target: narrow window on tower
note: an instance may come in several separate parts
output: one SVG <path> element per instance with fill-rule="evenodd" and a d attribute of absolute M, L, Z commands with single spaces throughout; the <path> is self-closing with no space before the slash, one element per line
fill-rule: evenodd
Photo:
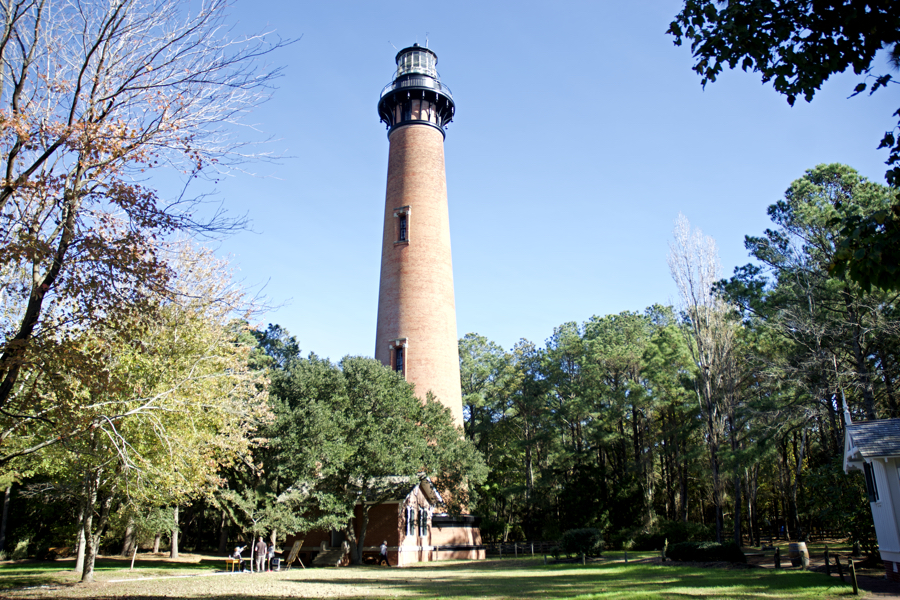
<path fill-rule="evenodd" d="M 390 346 L 390 367 L 395 371 L 405 378 L 406 376 L 406 370 L 407 356 L 406 351 L 407 345 L 407 338 L 402 338 L 391 341 Z"/>
<path fill-rule="evenodd" d="M 395 371 L 396 371 L 402 374 L 404 371 L 404 363 L 403 365 L 404 357 L 404 349 L 401 347 L 395 350 Z"/>
<path fill-rule="evenodd" d="M 403 207 L 395 208 L 393 214 L 396 219 L 395 244 L 408 244 L 410 237 L 410 206 L 405 206 Z"/>

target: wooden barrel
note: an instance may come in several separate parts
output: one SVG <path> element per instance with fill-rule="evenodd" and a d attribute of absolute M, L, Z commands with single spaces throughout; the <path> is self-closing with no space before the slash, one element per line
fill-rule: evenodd
<path fill-rule="evenodd" d="M 809 560 L 809 553 L 805 542 L 789 543 L 789 556 L 792 566 L 796 567 L 803 566 L 808 566 Z"/>

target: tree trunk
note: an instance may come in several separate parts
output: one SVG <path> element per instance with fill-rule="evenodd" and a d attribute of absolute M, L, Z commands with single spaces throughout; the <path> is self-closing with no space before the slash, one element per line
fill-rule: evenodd
<path fill-rule="evenodd" d="M 99 549 L 99 543 L 104 529 L 108 520 L 110 509 L 113 499 L 113 492 L 112 491 L 102 500 L 101 507 L 100 519 L 96 528 L 96 533 L 91 534 L 89 527 L 89 520 L 85 519 L 85 533 L 87 544 L 87 550 L 82 578 L 82 582 L 92 582 L 96 557 Z M 92 496 L 96 500 L 100 479 L 100 472 L 98 471 Z"/>
<path fill-rule="evenodd" d="M 761 536 L 758 509 L 758 482 L 759 466 L 757 463 L 747 471 L 747 498 L 748 520 L 748 532 L 751 538 L 751 546 L 755 539 L 756 545 L 761 545 Z"/>
<path fill-rule="evenodd" d="M 81 559 L 82 564 L 80 571 L 83 582 L 89 582 L 93 580 L 93 564 L 92 562 L 88 571 L 86 558 L 91 555 L 90 544 L 92 533 L 94 506 L 96 502 L 97 492 L 97 488 L 99 484 L 100 473 L 99 470 L 95 474 L 89 475 L 86 479 L 86 492 L 84 508 L 84 518 L 82 524 L 82 531 L 81 535 L 84 550 Z"/>
<path fill-rule="evenodd" d="M 88 484 L 89 476 L 85 474 L 82 489 L 83 496 L 81 502 L 81 507 L 78 519 L 78 532 L 76 540 L 76 556 L 75 571 L 79 576 L 83 572 L 85 552 L 85 545 L 86 541 L 84 529 L 84 523 L 87 513 Z"/>
<path fill-rule="evenodd" d="M 843 440 L 842 429 L 839 424 L 839 420 L 838 415 L 841 411 L 841 407 L 836 393 L 831 395 L 832 400 L 829 402 L 828 411 L 830 430 L 830 446 L 834 455 L 838 455 L 842 453 Z"/>
<path fill-rule="evenodd" d="M 861 341 L 861 327 L 856 312 L 853 307 L 849 290 L 844 289 L 843 294 L 849 319 L 852 323 L 853 332 L 852 337 L 852 350 L 856 367 L 856 377 L 862 395 L 868 421 L 877 419 L 875 400 L 870 375 Z"/>
<path fill-rule="evenodd" d="M 735 462 L 733 477 L 734 508 L 733 531 L 733 538 L 735 543 L 739 548 L 742 544 L 742 531 L 741 527 L 742 521 L 742 467 L 736 459 L 740 446 L 737 436 L 737 424 L 735 423 L 734 408 L 735 400 L 732 395 L 730 405 L 729 426 L 731 447 Z"/>
<path fill-rule="evenodd" d="M 134 526 L 135 524 L 133 516 L 129 516 L 126 526 L 121 554 L 123 556 L 130 557 L 136 545 L 134 533 Z"/>
<path fill-rule="evenodd" d="M 369 521 L 369 514 L 370 505 L 363 504 L 361 508 L 360 531 L 358 538 L 356 540 L 356 546 L 352 554 L 353 564 L 357 565 L 362 564 L 364 546 L 364 542 L 367 530 L 367 526 Z M 415 523 L 414 526 L 415 529 L 419 524 Z"/>
<path fill-rule="evenodd" d="M 0 520 L 0 551 L 5 550 L 6 534 L 8 519 L 8 513 L 11 495 L 12 484 L 10 482 L 5 491 L 2 512 L 2 520 Z"/>
<path fill-rule="evenodd" d="M 716 541 L 722 544 L 723 524 L 722 491 L 721 478 L 718 457 L 718 443 L 713 439 L 715 436 L 715 431 L 709 431 L 710 440 L 708 444 L 710 459 L 713 499 L 715 506 L 715 515 Z M 710 421 L 710 429 L 713 425 Z"/>
<path fill-rule="evenodd" d="M 152 550 L 154 554 L 159 553 L 159 550 L 162 534 L 161 532 L 157 532 L 154 538 L 153 549 L 154 550 Z"/>
<path fill-rule="evenodd" d="M 807 429 L 804 427 L 801 434 L 799 450 L 796 445 L 796 434 L 795 437 L 795 445 L 796 471 L 792 491 L 792 504 L 794 525 L 796 533 L 796 541 L 802 541 L 800 533 L 801 526 L 799 514 L 798 499 L 798 489 L 801 477 L 802 466 L 807 438 Z"/>
<path fill-rule="evenodd" d="M 255 564 L 255 544 L 256 542 L 255 535 L 251 533 L 250 537 L 250 541 L 249 545 L 251 550 L 249 563 L 249 569 L 251 573 L 254 572 Z"/>
<path fill-rule="evenodd" d="M 688 486 L 688 465 L 684 452 L 686 444 L 683 442 L 681 446 L 682 450 L 679 456 L 679 460 L 681 461 L 680 478 L 680 508 L 681 518 L 683 522 L 687 523 L 689 519 Z"/>
<path fill-rule="evenodd" d="M 781 515 L 786 539 L 790 539 L 791 524 L 789 515 L 791 514 L 789 502 L 791 485 L 791 470 L 787 452 L 788 440 L 783 438 L 781 447 L 782 455 L 782 459 L 780 462 L 782 485 L 780 496 L 782 502 L 781 509 Z"/>
<path fill-rule="evenodd" d="M 227 554 L 228 550 L 227 548 L 228 534 L 227 516 L 226 511 L 223 510 L 222 513 L 220 525 L 219 548 L 219 554 Z"/>
<path fill-rule="evenodd" d="M 733 539 L 736 545 L 742 546 L 742 484 L 741 477 L 735 472 L 733 484 L 734 502 Z"/>
<path fill-rule="evenodd" d="M 879 356 L 882 367 L 882 376 L 884 381 L 889 413 L 888 418 L 898 418 L 898 406 L 888 356 L 884 349 L 880 349 Z"/>
<path fill-rule="evenodd" d="M 525 465 L 526 487 L 525 491 L 526 499 L 525 514 L 526 524 L 530 529 L 532 520 L 533 508 L 533 498 L 534 482 L 531 431 L 527 417 L 524 428 L 525 446 Z"/>
<path fill-rule="evenodd" d="M 178 546 L 178 536 L 179 532 L 178 525 L 179 510 L 178 506 L 175 506 L 173 515 L 174 517 L 174 524 L 171 533 L 170 558 L 175 559 L 179 557 Z"/>

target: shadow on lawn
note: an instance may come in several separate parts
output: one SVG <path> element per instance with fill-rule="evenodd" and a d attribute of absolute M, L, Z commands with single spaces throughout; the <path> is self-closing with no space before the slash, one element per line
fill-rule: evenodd
<path fill-rule="evenodd" d="M 459 576 L 433 577 L 416 580 L 414 567 L 409 569 L 409 577 L 405 580 L 340 579 L 340 584 L 367 586 L 378 585 L 381 589 L 377 595 L 391 596 L 393 590 L 424 596 L 471 598 L 494 596 L 523 598 L 588 596 L 601 593 L 604 598 L 652 597 L 657 594 L 670 597 L 705 595 L 715 597 L 770 596 L 774 593 L 780 596 L 816 597 L 820 594 L 841 595 L 845 588 L 815 573 L 754 570 L 700 569 L 674 566 L 599 564 L 575 567 L 535 565 L 506 570 L 505 565 L 487 563 L 445 566 L 446 571 L 485 571 L 471 577 Z M 296 581 L 298 586 L 311 583 L 334 585 L 336 581 L 326 578 L 306 578 Z M 847 584 L 845 593 L 851 593 Z M 534 573 L 523 573 L 526 569 Z M 685 588 L 683 592 L 674 590 Z"/>
<path fill-rule="evenodd" d="M 75 558 L 50 561 L 26 560 L 0 564 L 0 590 L 9 590 L 18 588 L 47 586 L 66 587 L 79 583 L 79 578 L 74 572 Z M 163 560 L 141 561 L 140 554 L 131 571 L 131 559 L 101 558 L 96 561 L 94 569 L 96 573 L 122 571 L 133 573 L 138 572 L 142 575 L 184 573 L 192 571 L 204 573 L 223 569 L 223 560 L 203 559 L 197 562 L 167 561 Z"/>
<path fill-rule="evenodd" d="M 389 597 L 399 594 L 409 594 L 416 597 L 435 597 L 480 598 L 486 596 L 525 598 L 548 597 L 586 597 L 600 594 L 605 599 L 653 598 L 664 595 L 668 598 L 701 596 L 718 597 L 766 596 L 812 598 L 825 594 L 833 596 L 851 592 L 849 586 L 843 588 L 818 573 L 775 571 L 760 569 L 732 570 L 639 564 L 603 563 L 580 566 L 563 565 L 544 566 L 538 561 L 484 561 L 434 566 L 384 570 L 385 577 L 362 577 L 362 569 L 371 574 L 377 567 L 349 567 L 348 577 L 330 577 L 316 569 L 292 572 L 280 579 L 291 591 L 287 594 L 272 595 L 262 590 L 236 590 L 224 593 L 212 592 L 202 597 L 210 600 L 243 599 L 274 600 L 288 596 L 307 596 L 305 587 L 311 585 L 359 587 L 361 596 Z M 56 576 L 42 568 L 33 568 L 26 577 L 24 570 L 30 565 L 22 565 L 23 571 L 7 578 L 7 565 L 0 567 L 0 589 L 49 585 L 62 591 L 76 584 L 74 572 L 68 582 L 58 575 L 60 562 L 47 563 L 56 568 Z M 211 559 L 195 563 L 173 563 L 157 561 L 142 568 L 141 575 L 152 575 L 155 570 L 171 574 L 192 569 L 199 572 L 221 569 L 220 561 Z M 148 600 L 159 596 L 139 593 L 135 595 L 97 596 L 125 600 Z M 127 561 L 103 560 L 101 564 L 105 570 L 121 569 Z M 351 572 L 358 569 L 360 573 L 357 577 Z M 429 569 L 429 574 L 421 573 L 421 569 Z"/>

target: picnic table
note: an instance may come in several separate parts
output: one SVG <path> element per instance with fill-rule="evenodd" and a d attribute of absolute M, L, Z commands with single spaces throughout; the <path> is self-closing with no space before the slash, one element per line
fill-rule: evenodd
<path fill-rule="evenodd" d="M 225 560 L 226 570 L 234 572 L 235 568 L 239 568 L 240 562 L 242 562 L 238 559 L 228 557 L 223 560 Z"/>

